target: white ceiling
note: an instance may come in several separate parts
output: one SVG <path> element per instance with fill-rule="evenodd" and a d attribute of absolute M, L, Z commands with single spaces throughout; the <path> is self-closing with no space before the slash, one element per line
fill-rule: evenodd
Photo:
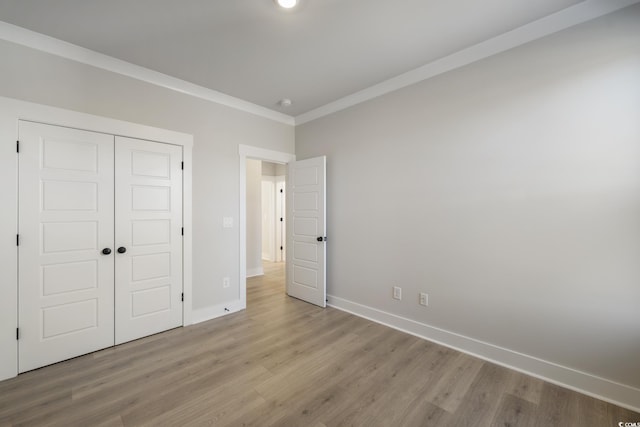
<path fill-rule="evenodd" d="M 0 20 L 68 42 L 293 116 L 298 116 L 374 85 L 582 2 L 577 0 L 302 0 L 301 6 L 293 11 L 280 10 L 269 0 L 0 0 Z M 284 97 L 293 99 L 293 105 L 285 110 L 276 103 Z"/>

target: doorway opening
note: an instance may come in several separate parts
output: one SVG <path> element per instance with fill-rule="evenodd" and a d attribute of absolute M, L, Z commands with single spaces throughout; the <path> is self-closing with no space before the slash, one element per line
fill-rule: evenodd
<path fill-rule="evenodd" d="M 286 224 L 285 217 L 285 196 L 287 165 L 252 159 L 247 159 L 246 194 L 246 214 L 247 222 L 246 226 L 247 264 L 246 272 L 248 277 L 261 276 L 264 272 L 263 264 L 284 262 L 286 258 L 285 251 Z"/>
<path fill-rule="evenodd" d="M 266 262 L 279 263 L 286 261 L 286 251 L 285 247 L 286 235 L 285 209 L 286 203 L 285 197 L 286 191 L 286 182 L 287 166 L 283 165 L 262 161 L 261 190 L 261 223 L 262 227 L 261 234 L 262 239 L 261 246 L 261 255 L 263 263 Z"/>
<path fill-rule="evenodd" d="M 255 193 L 262 194 L 262 161 L 275 165 L 276 171 L 282 171 L 286 169 L 288 163 L 295 161 L 295 155 L 251 146 L 239 145 L 239 179 L 240 183 L 239 242 L 240 259 L 239 274 L 240 279 L 239 296 L 242 307 L 246 309 L 246 284 L 248 275 L 262 274 L 262 197 L 256 197 Z M 254 243 L 249 255 L 248 250 L 247 236 L 251 232 L 254 236 L 254 242 L 259 241 L 259 245 Z M 283 204 L 281 213 L 283 228 L 286 223 L 286 217 Z M 286 249 L 283 241 L 283 260 L 286 264 Z M 250 193 L 254 194 L 253 203 L 249 202 L 248 197 Z M 250 209 L 253 215 L 249 225 L 248 214 Z M 277 230 L 274 226 L 274 241 L 277 241 Z M 286 187 L 286 177 L 282 182 Z M 259 162 L 248 162 L 248 160 L 254 160 Z M 254 203 L 258 198 L 260 203 Z M 258 179 L 256 189 L 256 175 Z M 282 239 L 286 238 L 283 232 Z M 256 212 L 258 213 L 256 221 Z"/>

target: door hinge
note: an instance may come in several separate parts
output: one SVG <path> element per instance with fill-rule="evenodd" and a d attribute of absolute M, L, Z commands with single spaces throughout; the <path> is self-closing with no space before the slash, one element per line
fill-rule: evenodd
<path fill-rule="evenodd" d="M 182 161 L 181 164 L 181 169 L 184 170 L 184 161 Z"/>
<path fill-rule="evenodd" d="M 184 235 L 184 227 L 182 227 L 181 230 L 181 235 L 185 236 Z"/>
<path fill-rule="evenodd" d="M 20 338 L 19 328 L 16 328 L 16 340 L 19 340 Z"/>
<path fill-rule="evenodd" d="M 21 152 L 19 150 L 19 141 L 16 141 L 16 151 L 17 153 Z"/>
<path fill-rule="evenodd" d="M 19 238 L 19 234 L 17 234 L 16 237 L 16 244 L 18 247 L 20 242 Z"/>
<path fill-rule="evenodd" d="M 280 246 L 280 250 L 282 251 L 283 250 L 283 246 Z"/>
<path fill-rule="evenodd" d="M 184 293 L 182 293 L 181 296 L 181 301 L 184 301 Z"/>
<path fill-rule="evenodd" d="M 280 189 L 280 193 L 283 193 L 283 189 Z"/>
<path fill-rule="evenodd" d="M 281 222 L 283 222 L 283 218 L 281 216 L 280 221 Z"/>

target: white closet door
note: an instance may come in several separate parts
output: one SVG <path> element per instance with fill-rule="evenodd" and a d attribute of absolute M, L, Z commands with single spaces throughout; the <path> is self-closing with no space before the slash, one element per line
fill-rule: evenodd
<path fill-rule="evenodd" d="M 182 325 L 182 198 L 182 147 L 121 137 L 116 137 L 115 181 L 117 190 L 115 202 L 116 224 L 116 293 L 115 297 L 116 317 L 115 340 L 117 344 L 146 336 Z"/>
<path fill-rule="evenodd" d="M 20 152 L 19 157 L 19 329 L 19 373 L 114 345 L 114 253 L 102 254 L 105 248 L 113 250 L 114 228 L 113 196 L 113 158 L 114 136 L 36 123 L 19 121 Z"/>

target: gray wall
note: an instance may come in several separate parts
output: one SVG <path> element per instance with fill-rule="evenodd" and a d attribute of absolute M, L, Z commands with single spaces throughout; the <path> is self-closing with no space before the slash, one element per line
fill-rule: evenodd
<path fill-rule="evenodd" d="M 640 6 L 634 6 L 295 128 L 297 159 L 328 155 L 328 294 L 631 386 L 640 387 L 640 57 Z M 430 293 L 429 308 L 418 306 L 418 295 L 422 291 Z M 392 285 L 403 287 L 403 301 L 392 300 Z"/>
<path fill-rule="evenodd" d="M 262 161 L 262 176 L 286 176 L 287 172 L 287 165 L 278 164 L 264 161 Z"/>
<path fill-rule="evenodd" d="M 193 167 L 193 230 L 186 230 L 193 233 L 193 300 L 195 309 L 210 307 L 237 300 L 239 296 L 239 164 L 238 145 L 243 144 L 292 153 L 294 148 L 294 132 L 293 127 L 139 81 L 0 40 L 0 95 L 77 111 L 194 134 Z M 235 218 L 233 229 L 222 229 L 222 219 L 226 216 Z M 231 287 L 223 289 L 221 279 L 226 276 L 231 277 Z"/>
<path fill-rule="evenodd" d="M 288 172 L 287 169 L 287 165 L 277 164 L 276 163 L 276 168 L 275 170 L 276 176 L 286 176 Z"/>
<path fill-rule="evenodd" d="M 276 176 L 276 164 L 270 162 L 262 161 L 262 175 L 265 176 Z"/>

